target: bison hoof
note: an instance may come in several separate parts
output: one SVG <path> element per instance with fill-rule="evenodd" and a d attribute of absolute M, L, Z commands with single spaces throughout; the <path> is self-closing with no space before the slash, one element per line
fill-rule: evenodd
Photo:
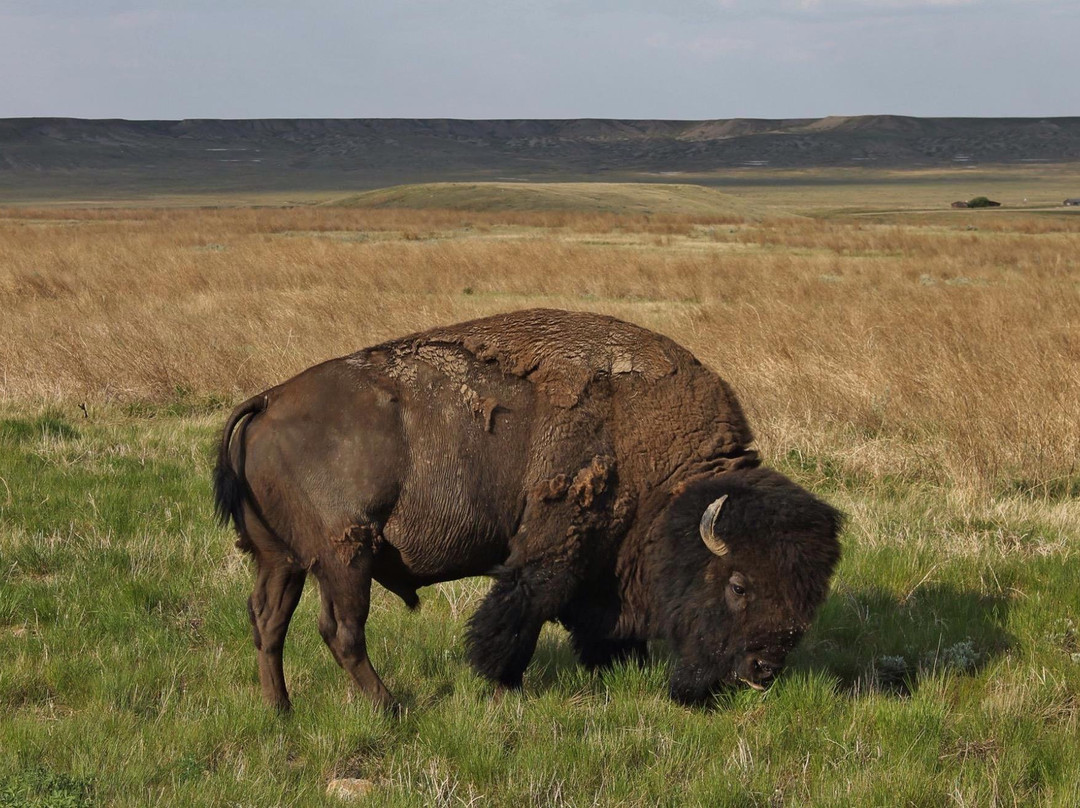
<path fill-rule="evenodd" d="M 286 699 L 282 700 L 275 700 L 270 703 L 270 707 L 278 714 L 284 717 L 290 716 L 293 712 L 293 708 L 290 700 Z"/>

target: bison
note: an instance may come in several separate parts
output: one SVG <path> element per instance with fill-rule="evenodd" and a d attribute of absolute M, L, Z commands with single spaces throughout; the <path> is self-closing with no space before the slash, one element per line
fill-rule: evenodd
<path fill-rule="evenodd" d="M 841 514 L 777 472 L 761 466 L 742 410 L 729 386 L 673 340 L 608 316 L 552 310 L 527 310 L 425 331 L 321 363 L 237 406 L 224 427 L 214 481 L 217 513 L 238 531 L 238 546 L 255 557 L 256 580 L 249 604 L 263 697 L 283 710 L 290 704 L 281 666 L 286 630 L 309 572 L 316 577 L 321 597 L 319 631 L 336 659 L 368 697 L 380 706 L 393 704 L 365 649 L 365 629 L 372 579 L 416 608 L 417 588 L 469 576 L 490 575 L 495 582 L 468 624 L 466 643 L 471 666 L 501 690 L 519 687 L 545 621 L 563 624 L 580 661 L 591 668 L 644 655 L 648 639 L 666 640 L 674 656 L 669 695 L 681 703 L 701 703 L 722 686 L 742 683 L 763 690 L 772 683 L 825 597 L 838 556 Z"/>

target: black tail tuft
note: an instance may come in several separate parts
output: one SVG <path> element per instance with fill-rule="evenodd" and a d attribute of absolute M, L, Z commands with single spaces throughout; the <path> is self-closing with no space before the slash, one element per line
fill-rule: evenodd
<path fill-rule="evenodd" d="M 243 530 L 243 506 L 246 488 L 243 478 L 244 452 L 241 448 L 238 465 L 233 467 L 230 455 L 230 444 L 232 436 L 238 425 L 246 416 L 260 413 L 266 408 L 267 400 L 265 395 L 259 395 L 244 402 L 237 407 L 230 416 L 223 431 L 219 447 L 218 458 L 213 480 L 215 509 L 219 521 L 223 526 L 231 522 L 238 532 Z"/>
<path fill-rule="evenodd" d="M 214 471 L 213 484 L 214 488 L 215 510 L 219 522 L 223 527 L 231 522 L 239 530 L 241 525 L 242 509 L 244 492 L 239 477 L 229 464 L 223 464 L 219 462 Z"/>

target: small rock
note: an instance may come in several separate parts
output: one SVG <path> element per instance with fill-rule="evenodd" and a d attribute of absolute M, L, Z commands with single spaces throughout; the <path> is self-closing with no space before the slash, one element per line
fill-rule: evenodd
<path fill-rule="evenodd" d="M 345 800 L 354 800 L 367 796 L 376 786 L 375 782 L 367 779 L 347 778 L 341 778 L 330 781 L 327 788 L 327 794 Z"/>

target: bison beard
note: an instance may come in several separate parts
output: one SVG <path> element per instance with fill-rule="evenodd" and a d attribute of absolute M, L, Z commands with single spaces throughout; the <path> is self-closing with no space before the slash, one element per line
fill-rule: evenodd
<path fill-rule="evenodd" d="M 417 587 L 474 575 L 492 575 L 495 583 L 467 626 L 467 655 L 476 672 L 503 688 L 519 687 L 544 622 L 561 621 L 582 664 L 594 667 L 645 654 L 647 639 L 666 639 L 675 657 L 670 693 L 678 702 L 701 703 L 720 686 L 741 681 L 761 690 L 770 685 L 824 597 L 839 553 L 840 514 L 776 472 L 760 467 L 742 411 L 728 386 L 681 347 L 658 334 L 595 314 L 530 310 L 439 328 L 323 363 L 237 407 L 225 425 L 215 477 L 216 510 L 238 530 L 238 546 L 255 557 L 256 583 L 249 604 L 264 699 L 284 710 L 290 705 L 281 665 L 285 633 L 308 573 L 317 578 L 322 606 L 318 625 L 328 647 L 359 688 L 380 705 L 393 703 L 366 653 L 365 625 L 373 579 L 415 607 Z"/>

